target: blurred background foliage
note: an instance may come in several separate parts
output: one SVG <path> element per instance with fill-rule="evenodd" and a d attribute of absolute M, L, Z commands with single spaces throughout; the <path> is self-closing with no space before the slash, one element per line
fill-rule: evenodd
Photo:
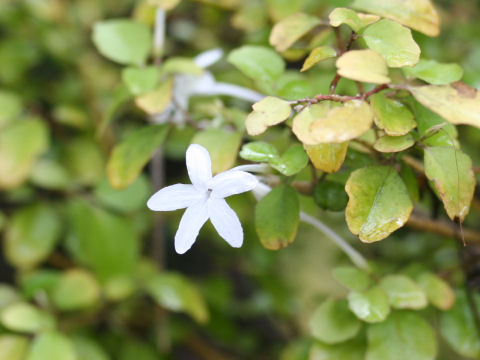
<path fill-rule="evenodd" d="M 83 1 L 45 0 L 2 0 L 0 14 L 0 235 L 3 241 L 0 262 L 0 354 L 1 360 L 206 359 L 307 359 L 312 342 L 309 325 L 314 309 L 327 297 L 345 296 L 346 291 L 331 275 L 332 268 L 349 262 L 336 247 L 312 228 L 301 225 L 296 241 L 286 249 L 271 252 L 260 245 L 253 224 L 253 198 L 249 195 L 234 196 L 230 202 L 242 220 L 246 242 L 240 250 L 226 247 L 209 224 L 202 230 L 199 241 L 188 254 L 180 256 L 173 251 L 173 237 L 181 215 L 177 212 L 166 214 L 161 222 L 144 205 L 154 189 L 150 165 L 129 187 L 115 191 L 106 178 L 106 164 L 113 146 L 152 120 L 131 101 L 122 97 L 121 67 L 101 56 L 91 41 L 93 24 L 103 19 L 131 17 L 153 28 L 156 7 L 144 1 L 123 0 Z M 243 44 L 266 44 L 273 24 L 299 10 L 325 18 L 333 7 L 348 5 L 349 0 L 186 0 L 168 14 L 165 54 L 189 57 L 218 46 L 227 52 Z M 374 263 L 377 274 L 418 273 L 418 268 L 434 271 L 460 290 L 464 280 L 454 240 L 403 228 L 382 243 L 367 245 L 355 243 Z M 440 61 L 461 63 L 465 70 L 464 81 L 473 87 L 480 88 L 480 3 L 467 0 L 435 1 L 443 22 L 441 36 L 432 38 L 413 32 L 424 56 Z M 287 72 L 281 77 L 277 95 L 295 99 L 327 91 L 335 69 L 327 62 L 304 75 L 297 72 L 306 53 L 298 49 L 290 51 Z M 248 103 L 224 97 L 201 97 L 190 102 L 190 115 L 195 119 L 240 124 L 251 109 Z M 166 184 L 185 182 L 184 152 L 196 130 L 188 127 L 171 129 L 164 147 Z M 343 213 L 324 211 L 315 206 L 311 198 L 302 198 L 302 207 L 320 216 L 345 238 L 354 239 L 345 226 Z M 215 65 L 215 79 L 254 88 L 254 84 L 224 60 Z M 480 130 L 459 128 L 462 145 L 477 166 L 480 162 Z M 472 346 L 471 356 L 480 356 L 480 344 L 470 320 L 459 330 L 457 346 Z M 290 133 L 275 129 L 268 135 L 279 149 L 287 148 Z M 362 154 L 352 152 L 347 155 L 347 167 L 357 168 L 370 160 Z M 438 360 L 461 359 L 441 339 Z M 155 226 L 160 229 L 166 247 L 160 250 L 151 237 Z M 338 92 L 355 93 L 354 82 L 341 80 Z M 467 225 L 478 225 L 479 211 L 467 218 Z M 478 264 L 478 248 L 471 248 L 472 264 Z M 439 333 L 438 315 L 427 313 Z M 358 359 L 339 353 L 335 359 Z M 465 303 L 456 313 L 470 311 Z M 331 33 L 318 33 L 318 37 L 331 37 Z"/>

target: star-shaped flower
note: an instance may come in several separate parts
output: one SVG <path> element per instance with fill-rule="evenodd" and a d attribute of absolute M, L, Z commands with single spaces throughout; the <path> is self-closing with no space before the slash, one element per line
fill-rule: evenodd
<path fill-rule="evenodd" d="M 229 196 L 249 191 L 255 188 L 259 181 L 255 176 L 247 172 L 233 169 L 220 173 L 212 177 L 210 154 L 205 148 L 197 144 L 191 144 L 187 150 L 186 155 L 186 164 L 191 184 L 177 184 L 166 187 L 158 191 L 148 200 L 147 205 L 153 211 L 169 211 L 186 208 L 179 225 L 175 238 L 175 249 L 177 253 L 182 254 L 189 250 L 195 241 L 202 226 L 209 218 L 219 235 L 223 238 L 233 247 L 241 247 L 243 240 L 243 229 L 237 216 L 224 199 Z"/>

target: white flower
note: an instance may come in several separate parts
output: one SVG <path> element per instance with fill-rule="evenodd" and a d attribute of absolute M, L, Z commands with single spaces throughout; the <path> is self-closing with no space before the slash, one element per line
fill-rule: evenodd
<path fill-rule="evenodd" d="M 166 187 L 158 191 L 148 200 L 147 205 L 153 211 L 169 211 L 186 208 L 175 236 L 175 249 L 177 253 L 182 254 L 189 250 L 195 241 L 202 226 L 209 218 L 219 235 L 223 238 L 233 247 L 241 247 L 243 240 L 243 229 L 237 216 L 224 199 L 229 196 L 252 190 L 258 183 L 257 177 L 244 171 L 232 169 L 218 174 L 212 178 L 210 155 L 205 148 L 197 144 L 191 144 L 187 150 L 186 155 L 186 163 L 188 174 L 192 184 L 177 184 Z"/>

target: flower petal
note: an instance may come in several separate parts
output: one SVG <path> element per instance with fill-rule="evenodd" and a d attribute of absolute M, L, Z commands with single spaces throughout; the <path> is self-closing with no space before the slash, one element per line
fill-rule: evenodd
<path fill-rule="evenodd" d="M 182 254 L 189 250 L 195 241 L 201 228 L 208 219 L 208 215 L 207 200 L 201 200 L 188 207 L 182 217 L 175 238 L 175 249 L 178 254 Z"/>
<path fill-rule="evenodd" d="M 252 190 L 258 183 L 258 179 L 253 175 L 249 173 L 242 171 L 234 170 L 230 170 L 218 174 L 210 181 L 209 186 L 212 190 L 211 196 L 215 198 L 224 198 L 232 195 L 241 193 Z"/>
<path fill-rule="evenodd" d="M 210 156 L 208 152 L 203 146 L 196 144 L 191 144 L 188 148 L 186 152 L 186 163 L 189 177 L 193 185 L 200 191 L 207 191 L 207 184 L 211 179 L 212 177 Z"/>
<path fill-rule="evenodd" d="M 211 198 L 207 201 L 208 205 L 208 214 L 212 223 L 219 234 L 225 240 L 233 247 L 241 247 L 243 242 L 243 230 L 237 215 L 230 207 L 224 199 L 217 199 Z"/>
<path fill-rule="evenodd" d="M 176 184 L 163 188 L 150 197 L 147 203 L 148 208 L 155 211 L 170 211 L 185 208 L 199 201 L 205 195 L 199 192 L 193 185 L 185 184 Z"/>

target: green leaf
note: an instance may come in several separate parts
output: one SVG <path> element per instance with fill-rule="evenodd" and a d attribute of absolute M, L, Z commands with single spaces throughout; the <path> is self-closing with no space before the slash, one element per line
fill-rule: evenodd
<path fill-rule="evenodd" d="M 105 206 L 119 212 L 126 213 L 130 213 L 144 209 L 146 202 L 150 196 L 152 191 L 151 185 L 146 175 L 140 174 L 140 176 L 129 186 L 121 190 L 117 190 L 112 188 L 106 177 L 101 180 L 94 190 L 95 197 Z"/>
<path fill-rule="evenodd" d="M 371 25 L 364 31 L 363 36 L 369 48 L 380 54 L 386 61 L 389 67 L 394 67 L 413 66 L 419 62 L 420 53 L 420 49 L 418 45 L 415 41 L 412 36 L 411 30 L 391 20 L 383 19 Z"/>
<path fill-rule="evenodd" d="M 75 350 L 77 356 L 75 360 L 108 360 L 110 359 L 106 352 L 94 341 L 86 337 L 80 336 L 76 336 L 72 338 L 72 339 Z"/>
<path fill-rule="evenodd" d="M 143 168 L 153 155 L 156 149 L 162 144 L 166 137 L 168 130 L 168 125 L 149 125 L 134 131 L 124 140 L 120 143 L 116 145 L 107 163 L 107 172 L 108 178 L 112 186 L 117 189 L 124 189 L 135 181 Z"/>
<path fill-rule="evenodd" d="M 46 204 L 38 204 L 22 208 L 14 214 L 9 224 L 5 238 L 4 247 L 5 255 L 8 261 L 17 268 L 24 269 L 29 269 L 34 267 L 46 259 L 54 249 L 60 236 L 62 227 L 60 218 L 54 210 Z"/>
<path fill-rule="evenodd" d="M 388 296 L 391 306 L 397 309 L 421 309 L 427 307 L 427 300 L 424 292 L 413 280 L 403 275 L 389 275 L 382 278 L 379 285 L 384 289 Z"/>
<path fill-rule="evenodd" d="M 0 354 L 2 354 L 2 360 L 24 360 L 28 347 L 29 342 L 27 337 L 16 335 L 0 335 Z"/>
<path fill-rule="evenodd" d="M 333 277 L 341 284 L 347 288 L 353 291 L 362 292 L 368 289 L 372 285 L 372 280 L 368 274 L 359 269 L 352 266 L 344 266 L 340 267 L 333 268 Z"/>
<path fill-rule="evenodd" d="M 173 87 L 173 78 L 169 78 L 161 83 L 155 90 L 146 93 L 136 97 L 135 99 L 135 103 L 137 106 L 148 114 L 153 115 L 162 113 L 167 107 L 170 103 L 172 99 Z"/>
<path fill-rule="evenodd" d="M 20 295 L 15 288 L 9 285 L 0 283 L 0 311 L 5 307 L 13 303 L 21 300 L 21 296 Z"/>
<path fill-rule="evenodd" d="M 440 85 L 447 84 L 458 81 L 463 77 L 463 71 L 462 67 L 455 63 L 439 63 L 434 60 L 429 60 L 421 59 L 417 65 L 413 67 L 406 67 L 402 69 L 406 76 L 413 78 L 418 78 L 434 85 Z"/>
<path fill-rule="evenodd" d="M 154 345 L 148 342 L 144 341 L 135 340 L 134 338 L 128 337 L 123 340 L 120 347 L 119 356 L 118 360 L 129 360 L 133 359 L 144 360 L 157 360 L 161 359 L 160 355 L 156 351 Z"/>
<path fill-rule="evenodd" d="M 448 121 L 454 124 L 465 124 L 475 126 L 480 128 L 480 111 L 478 111 L 480 104 L 480 94 L 478 90 L 470 87 L 462 82 L 457 82 L 449 85 L 430 85 L 415 87 L 409 87 L 409 91 L 412 93 L 416 100 L 426 107 L 439 115 Z"/>
<path fill-rule="evenodd" d="M 452 220 L 457 217 L 462 221 L 468 213 L 475 189 L 476 182 L 472 167 L 472 163 L 469 157 L 463 152 L 452 147 L 426 147 L 424 153 L 425 173 L 428 179 L 434 183 L 435 188 L 443 203 L 448 215 Z"/>
<path fill-rule="evenodd" d="M 326 143 L 314 145 L 303 145 L 306 152 L 315 168 L 324 172 L 328 173 L 332 173 L 336 172 L 340 169 L 343 164 L 348 148 L 349 142 L 342 142 L 340 143 Z"/>
<path fill-rule="evenodd" d="M 131 93 L 135 95 L 139 95 L 147 93 L 154 90 L 159 80 L 160 72 L 157 66 L 149 66 L 141 68 L 135 67 L 127 67 L 122 70 L 122 79 L 125 84 L 128 88 Z"/>
<path fill-rule="evenodd" d="M 420 197 L 418 180 L 417 180 L 415 172 L 408 166 L 404 163 L 402 163 L 401 171 L 400 176 L 401 174 L 402 179 L 408 190 L 411 199 L 413 203 L 418 202 Z"/>
<path fill-rule="evenodd" d="M 347 102 L 340 107 L 334 107 L 328 112 L 324 118 L 319 118 L 312 122 L 310 126 L 311 136 L 315 143 L 341 143 L 355 138 L 367 132 L 372 127 L 374 115 L 370 105 L 366 102 L 358 100 L 352 100 Z M 315 144 L 306 144 L 310 146 Z"/>
<path fill-rule="evenodd" d="M 0 90 L 0 128 L 8 124 L 17 118 L 21 114 L 22 110 L 22 103 L 20 97 L 14 93 L 4 90 Z"/>
<path fill-rule="evenodd" d="M 21 288 L 23 293 L 27 299 L 38 298 L 38 296 L 42 296 L 46 293 L 48 294 L 53 287 L 57 284 L 60 278 L 61 274 L 58 270 L 42 269 L 37 269 L 24 274 L 21 278 Z"/>
<path fill-rule="evenodd" d="M 395 312 L 390 315 L 386 321 L 378 324 L 370 325 L 367 331 L 368 344 L 367 349 L 366 359 L 373 360 L 401 360 L 405 359 L 426 360 L 435 360 L 437 351 L 437 345 L 434 332 L 430 325 L 417 314 L 410 312 Z"/>
<path fill-rule="evenodd" d="M 169 57 L 164 63 L 162 67 L 162 72 L 168 74 L 181 74 L 202 75 L 203 69 L 198 66 L 193 59 L 184 57 Z"/>
<path fill-rule="evenodd" d="M 65 336 L 60 333 L 54 332 L 47 332 L 39 335 L 34 339 L 27 356 L 25 360 L 78 360 L 72 342 Z"/>
<path fill-rule="evenodd" d="M 417 281 L 419 285 L 423 290 L 426 295 L 429 302 L 434 306 L 441 310 L 445 311 L 450 309 L 453 307 L 455 300 L 455 295 L 452 289 L 449 284 L 438 276 L 432 273 L 428 272 L 424 272 L 418 276 Z"/>
<path fill-rule="evenodd" d="M 440 327 L 442 335 L 448 343 L 457 353 L 470 358 L 476 358 L 480 357 L 480 340 L 472 311 L 464 291 L 456 293 L 456 298 L 455 303 L 452 309 L 441 313 L 441 320 Z M 477 294 L 475 297 L 475 303 L 477 307 L 480 305 L 480 299 Z"/>
<path fill-rule="evenodd" d="M 374 51 L 366 49 L 368 50 L 352 50 L 345 53 L 337 60 L 336 65 L 338 70 L 338 74 L 349 79 L 358 81 L 379 84 L 390 83 L 391 81 L 388 75 L 388 70 L 386 62 L 379 54 Z"/>
<path fill-rule="evenodd" d="M 416 126 L 413 114 L 410 111 L 405 105 L 398 101 L 388 98 L 382 93 L 377 93 L 370 98 L 370 102 L 375 115 L 375 124 L 381 129 L 391 136 L 398 136 L 406 134 Z"/>
<path fill-rule="evenodd" d="M 229 55 L 227 60 L 231 63 L 247 76 L 255 80 L 260 87 L 263 83 L 263 88 L 271 90 L 275 81 L 281 76 L 285 69 L 285 62 L 276 52 L 268 48 L 260 46 L 254 46 L 246 45 L 234 50 Z"/>
<path fill-rule="evenodd" d="M 402 24 L 421 32 L 429 36 L 437 36 L 440 31 L 440 19 L 438 14 L 430 0 L 355 0 L 351 6 L 356 9 L 379 15 L 397 21 Z"/>
<path fill-rule="evenodd" d="M 53 303 L 58 309 L 67 311 L 80 309 L 89 307 L 95 304 L 100 299 L 100 288 L 95 278 L 87 271 L 80 269 L 70 269 L 62 273 L 56 285 L 51 290 L 51 299 Z"/>
<path fill-rule="evenodd" d="M 34 119 L 20 120 L 2 128 L 0 134 L 0 189 L 10 189 L 19 186 L 29 175 L 36 159 L 42 153 L 48 148 L 48 132 L 47 128 L 42 120 Z"/>
<path fill-rule="evenodd" d="M 309 360 L 365 360 L 365 344 L 364 340 L 358 339 L 353 339 L 340 344 L 329 345 L 318 342 L 314 343 L 311 348 Z"/>
<path fill-rule="evenodd" d="M 150 29 L 144 24 L 126 19 L 115 19 L 106 21 L 98 22 L 94 25 L 93 32 L 93 41 L 100 53 L 109 59 L 124 65 L 140 65 L 144 64 L 151 50 L 152 38 Z"/>
<path fill-rule="evenodd" d="M 346 206 L 348 201 L 348 197 L 342 184 L 327 180 L 323 180 L 325 181 L 318 182 L 313 191 L 313 196 L 315 203 L 325 210 L 336 211 L 343 211 Z"/>
<path fill-rule="evenodd" d="M 155 299 L 158 304 L 171 311 L 181 311 L 187 313 L 200 323 L 204 323 L 208 321 L 209 315 L 208 309 L 204 299 L 198 289 L 185 277 L 179 274 L 173 273 L 163 272 L 149 279 L 147 283 L 147 290 L 151 296 Z"/>
<path fill-rule="evenodd" d="M 269 143 L 261 141 L 251 142 L 244 145 L 243 146 L 239 154 L 240 157 L 246 160 L 257 162 L 268 162 L 275 158 L 279 158 L 279 153 L 275 147 Z"/>
<path fill-rule="evenodd" d="M 245 124 L 248 134 L 252 136 L 259 135 L 266 131 L 268 127 L 278 124 L 286 120 L 290 116 L 291 108 L 289 102 L 275 97 L 269 96 L 254 104 L 253 105 L 253 111 L 247 118 Z"/>
<path fill-rule="evenodd" d="M 303 148 L 300 144 L 296 144 L 291 146 L 283 153 L 281 157 L 270 159 L 270 165 L 275 169 L 281 173 L 286 176 L 291 176 L 296 174 L 302 170 L 307 166 L 308 162 L 308 156 Z"/>
<path fill-rule="evenodd" d="M 361 241 L 366 242 L 373 242 L 381 240 L 385 238 L 391 233 L 404 225 L 408 219 L 413 208 L 407 188 L 398 174 L 394 169 L 386 166 L 372 166 L 359 169 L 353 172 L 350 176 L 345 187 L 346 191 L 349 196 L 349 201 L 346 211 L 346 219 L 348 227 L 352 233 L 359 236 Z"/>
<path fill-rule="evenodd" d="M 179 4 L 181 0 L 150 0 L 147 2 L 151 5 L 159 7 L 167 11 L 171 10 L 174 8 Z"/>
<path fill-rule="evenodd" d="M 360 292 L 354 291 L 349 293 L 348 300 L 350 310 L 360 319 L 368 323 L 375 323 L 384 321 L 390 313 L 390 309 L 388 297 L 384 290 L 377 286 L 375 286 L 364 292 Z"/>
<path fill-rule="evenodd" d="M 100 280 L 104 281 L 118 276 L 131 274 L 139 255 L 139 242 L 132 223 L 123 217 L 112 214 L 104 210 L 92 206 L 84 200 L 73 200 L 68 207 L 68 216 L 71 227 L 67 245 L 67 249 L 76 261 L 92 268 Z"/>
<path fill-rule="evenodd" d="M 209 129 L 197 133 L 190 142 L 192 143 L 199 144 L 205 147 L 210 154 L 212 163 L 212 172 L 215 174 L 230 169 L 235 163 L 241 143 L 242 134 L 239 132 L 231 132 L 218 129 Z"/>
<path fill-rule="evenodd" d="M 61 165 L 58 161 L 52 159 L 44 158 L 36 162 L 32 169 L 30 179 L 33 184 L 42 188 L 50 190 L 60 190 L 68 188 L 71 184 L 72 179 L 69 174 L 66 168 Z"/>
<path fill-rule="evenodd" d="M 303 13 L 295 13 L 285 18 L 274 26 L 271 32 L 269 40 L 270 44 L 279 52 L 283 52 L 293 45 L 299 39 L 315 27 L 321 23 L 320 19 L 318 17 Z"/>
<path fill-rule="evenodd" d="M 298 194 L 291 186 L 286 185 L 282 185 L 275 188 L 271 191 L 263 198 L 258 202 L 255 211 L 255 221 L 257 233 L 263 246 L 268 249 L 275 250 L 287 246 L 294 241 L 297 231 L 299 222 L 300 212 Z"/>
<path fill-rule="evenodd" d="M 330 25 L 334 27 L 339 27 L 342 23 L 348 25 L 353 31 L 358 33 L 362 28 L 366 26 L 379 20 L 381 18 L 375 15 L 359 14 L 352 10 L 347 8 L 335 8 L 329 15 Z"/>
<path fill-rule="evenodd" d="M 374 144 L 374 149 L 380 152 L 389 153 L 399 152 L 407 149 L 411 147 L 415 144 L 415 140 L 411 134 L 407 134 L 402 136 L 388 136 L 386 135 L 379 138 Z"/>
<path fill-rule="evenodd" d="M 39 309 L 27 303 L 14 303 L 3 309 L 0 316 L 0 319 L 3 325 L 10 330 L 19 332 L 32 333 L 53 329 L 56 325 L 55 319 L 50 314 Z"/>
<path fill-rule="evenodd" d="M 336 56 L 336 50 L 332 47 L 327 45 L 325 46 L 320 46 L 313 49 L 308 56 L 305 61 L 302 67 L 301 72 L 303 72 L 311 68 L 318 63 L 326 59 L 331 58 Z"/>
<path fill-rule="evenodd" d="M 342 342 L 352 338 L 356 336 L 360 329 L 361 323 L 348 308 L 348 304 L 346 300 L 327 300 L 316 309 L 310 321 L 310 329 L 312 336 L 321 341 L 328 344 L 334 344 Z"/>

